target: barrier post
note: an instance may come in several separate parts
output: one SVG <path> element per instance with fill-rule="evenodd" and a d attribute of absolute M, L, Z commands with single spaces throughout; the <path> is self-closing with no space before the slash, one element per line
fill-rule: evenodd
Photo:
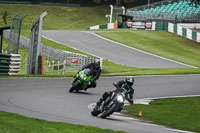
<path fill-rule="evenodd" d="M 44 56 L 41 56 L 41 74 L 44 75 Z"/>

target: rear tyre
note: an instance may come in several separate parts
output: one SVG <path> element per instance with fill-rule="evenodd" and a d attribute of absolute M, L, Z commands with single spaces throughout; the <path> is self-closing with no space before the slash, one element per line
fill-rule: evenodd
<path fill-rule="evenodd" d="M 96 106 L 91 113 L 93 115 L 91 116 L 96 116 L 100 114 L 100 112 L 97 108 L 96 110 Z"/>
<path fill-rule="evenodd" d="M 72 93 L 75 89 L 76 91 L 79 84 L 77 81 L 76 82 L 72 84 L 72 86 L 69 90 L 70 93 Z"/>
<path fill-rule="evenodd" d="M 111 108 L 110 108 L 106 111 L 103 113 L 102 113 L 100 117 L 103 118 L 105 118 L 113 113 L 116 109 L 117 105 L 115 104 L 113 104 Z"/>

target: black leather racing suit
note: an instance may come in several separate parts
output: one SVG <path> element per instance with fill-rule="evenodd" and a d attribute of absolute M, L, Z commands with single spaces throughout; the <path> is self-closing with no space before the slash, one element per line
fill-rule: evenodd
<path fill-rule="evenodd" d="M 102 99 L 101 97 L 97 103 L 98 106 L 100 106 L 103 101 L 107 99 L 107 98 L 113 96 L 111 95 L 117 91 L 120 91 L 121 88 L 124 84 L 124 87 L 128 92 L 126 96 L 126 99 L 130 102 L 128 103 L 133 104 L 133 98 L 134 90 L 131 85 L 129 85 L 123 80 L 120 81 L 116 83 L 113 83 L 113 84 L 117 89 L 113 91 L 109 91 L 104 93 L 102 97 Z"/>

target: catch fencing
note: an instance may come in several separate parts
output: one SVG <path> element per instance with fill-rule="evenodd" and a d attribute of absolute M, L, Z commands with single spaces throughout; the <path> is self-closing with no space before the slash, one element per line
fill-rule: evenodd
<path fill-rule="evenodd" d="M 80 54 L 74 53 L 67 51 L 57 49 L 41 44 L 41 48 L 40 55 L 48 58 L 54 60 L 61 62 L 65 62 L 63 61 L 66 60 L 66 64 L 68 68 L 76 68 L 74 69 L 66 69 L 66 71 L 71 71 L 69 72 L 76 71 L 85 65 L 89 64 L 90 63 L 94 62 L 95 59 L 97 59 L 97 57 L 90 57 Z M 23 36 L 20 36 L 20 40 L 19 44 L 24 47 L 29 48 L 30 40 L 30 39 Z M 5 30 L 4 33 L 4 37 L 7 39 L 9 39 L 9 35 L 10 31 L 9 30 Z M 102 67 L 102 59 L 100 59 L 101 61 L 101 69 Z"/>
<path fill-rule="evenodd" d="M 20 36 L 21 28 L 22 21 L 24 17 L 17 13 L 17 14 L 12 17 L 10 32 L 8 44 L 8 48 L 7 52 L 10 54 L 18 54 L 18 49 Z"/>

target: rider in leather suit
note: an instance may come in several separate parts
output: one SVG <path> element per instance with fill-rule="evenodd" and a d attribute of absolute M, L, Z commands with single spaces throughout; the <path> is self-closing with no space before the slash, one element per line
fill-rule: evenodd
<path fill-rule="evenodd" d="M 104 93 L 103 96 L 99 99 L 100 100 L 96 102 L 97 106 L 100 106 L 104 100 L 105 100 L 109 97 L 113 95 L 111 94 L 114 93 L 116 91 L 120 91 L 121 88 L 124 84 L 124 88 L 128 91 L 127 98 L 128 102 L 131 104 L 133 104 L 133 99 L 134 89 L 132 87 L 134 83 L 134 78 L 132 77 L 128 77 L 124 80 L 122 80 L 116 83 L 113 83 L 113 84 L 117 89 L 113 91 L 109 91 Z M 117 110 L 120 111 L 122 110 Z"/>
<path fill-rule="evenodd" d="M 92 79 L 91 79 L 90 83 L 85 90 L 89 89 L 87 88 L 93 88 L 91 87 L 95 88 L 97 84 L 96 81 L 97 80 L 99 79 L 101 71 L 100 62 L 100 60 L 99 59 L 95 59 L 94 63 L 91 63 L 82 67 L 81 70 L 83 70 L 89 68 L 91 71 L 90 75 L 91 74 L 92 75 Z"/>

